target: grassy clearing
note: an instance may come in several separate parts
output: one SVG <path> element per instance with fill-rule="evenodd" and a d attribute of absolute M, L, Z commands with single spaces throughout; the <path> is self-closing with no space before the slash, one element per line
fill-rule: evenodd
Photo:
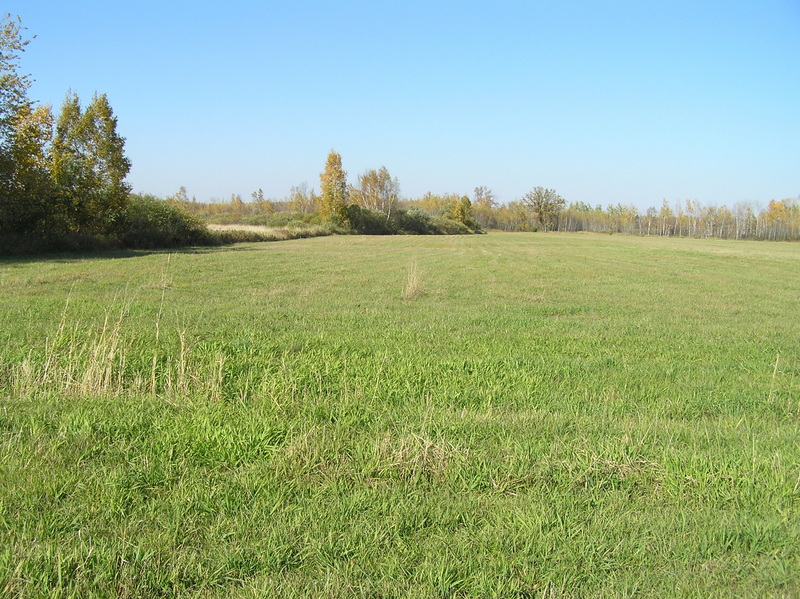
<path fill-rule="evenodd" d="M 787 597 L 800 595 L 800 282 L 800 246 L 785 244 L 570 235 L 492 234 L 466 237 L 330 237 L 198 251 L 16 260 L 0 262 L 0 591 L 11 596 L 373 597 L 490 596 L 568 597 L 601 596 Z"/>

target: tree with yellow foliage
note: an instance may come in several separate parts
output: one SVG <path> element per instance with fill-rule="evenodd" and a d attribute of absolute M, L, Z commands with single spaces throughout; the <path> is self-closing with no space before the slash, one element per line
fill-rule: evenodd
<path fill-rule="evenodd" d="M 348 200 L 347 173 L 342 169 L 342 156 L 332 149 L 328 155 L 324 171 L 320 174 L 321 190 L 320 213 L 322 218 L 335 224 L 348 226 L 347 206 Z"/>

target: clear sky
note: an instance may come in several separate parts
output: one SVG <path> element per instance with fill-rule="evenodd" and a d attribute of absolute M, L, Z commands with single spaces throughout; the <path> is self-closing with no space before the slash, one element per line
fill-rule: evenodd
<path fill-rule="evenodd" d="M 70 88 L 87 104 L 95 91 L 108 94 L 133 165 L 129 180 L 135 190 L 165 196 L 183 186 L 200 201 L 240 194 L 245 200 L 260 187 L 268 198 L 284 198 L 295 184 L 319 189 L 319 174 L 332 147 L 341 154 L 351 182 L 366 169 L 385 166 L 399 181 L 403 197 L 418 197 L 426 192 L 471 194 L 475 186 L 489 186 L 502 202 L 518 199 L 535 186 L 553 187 L 569 202 L 634 204 L 641 208 L 690 199 L 712 206 L 747 201 L 757 204 L 800 195 L 800 0 L 709 0 L 507 1 L 367 0 L 332 2 L 306 0 L 201 2 L 138 0 L 6 0 L 3 10 L 20 16 L 33 39 L 22 59 L 22 70 L 36 78 L 30 96 L 57 109 Z"/>

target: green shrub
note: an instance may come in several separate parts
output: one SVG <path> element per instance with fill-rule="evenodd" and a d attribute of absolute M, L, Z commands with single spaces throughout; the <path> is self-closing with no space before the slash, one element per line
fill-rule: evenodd
<path fill-rule="evenodd" d="M 118 235 L 120 245 L 125 248 L 140 249 L 164 248 L 197 245 L 205 245 L 218 243 L 201 220 L 185 211 L 177 205 L 146 195 L 132 195 L 127 204 Z"/>
<path fill-rule="evenodd" d="M 383 212 L 372 210 L 351 204 L 347 207 L 348 217 L 352 231 L 359 234 L 376 235 L 411 234 L 429 235 L 452 234 L 469 234 L 474 232 L 468 225 L 454 220 L 446 216 L 432 217 L 426 213 L 416 208 L 408 210 L 397 208 L 388 219 Z"/>
<path fill-rule="evenodd" d="M 441 234 L 450 235 L 461 235 L 472 234 L 474 231 L 464 224 L 443 216 L 439 216 L 432 219 L 432 224 L 438 229 Z"/>
<path fill-rule="evenodd" d="M 348 219 L 354 232 L 361 234 L 372 235 L 389 235 L 398 233 L 398 229 L 394 221 L 387 219 L 387 215 L 382 212 L 361 207 L 355 204 L 349 204 L 347 208 Z"/>
<path fill-rule="evenodd" d="M 410 210 L 401 209 L 397 209 L 393 215 L 393 219 L 396 223 L 398 229 L 402 232 L 410 234 L 429 235 L 441 234 L 442 232 L 433 224 L 432 216 L 413 206 Z"/>

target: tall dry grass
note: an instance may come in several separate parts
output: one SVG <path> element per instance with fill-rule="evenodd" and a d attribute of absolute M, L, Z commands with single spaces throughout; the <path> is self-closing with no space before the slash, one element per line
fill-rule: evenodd
<path fill-rule="evenodd" d="M 410 265 L 405 286 L 402 295 L 403 299 L 407 300 L 411 300 L 422 296 L 425 292 L 422 281 L 417 271 L 416 261 Z"/>

